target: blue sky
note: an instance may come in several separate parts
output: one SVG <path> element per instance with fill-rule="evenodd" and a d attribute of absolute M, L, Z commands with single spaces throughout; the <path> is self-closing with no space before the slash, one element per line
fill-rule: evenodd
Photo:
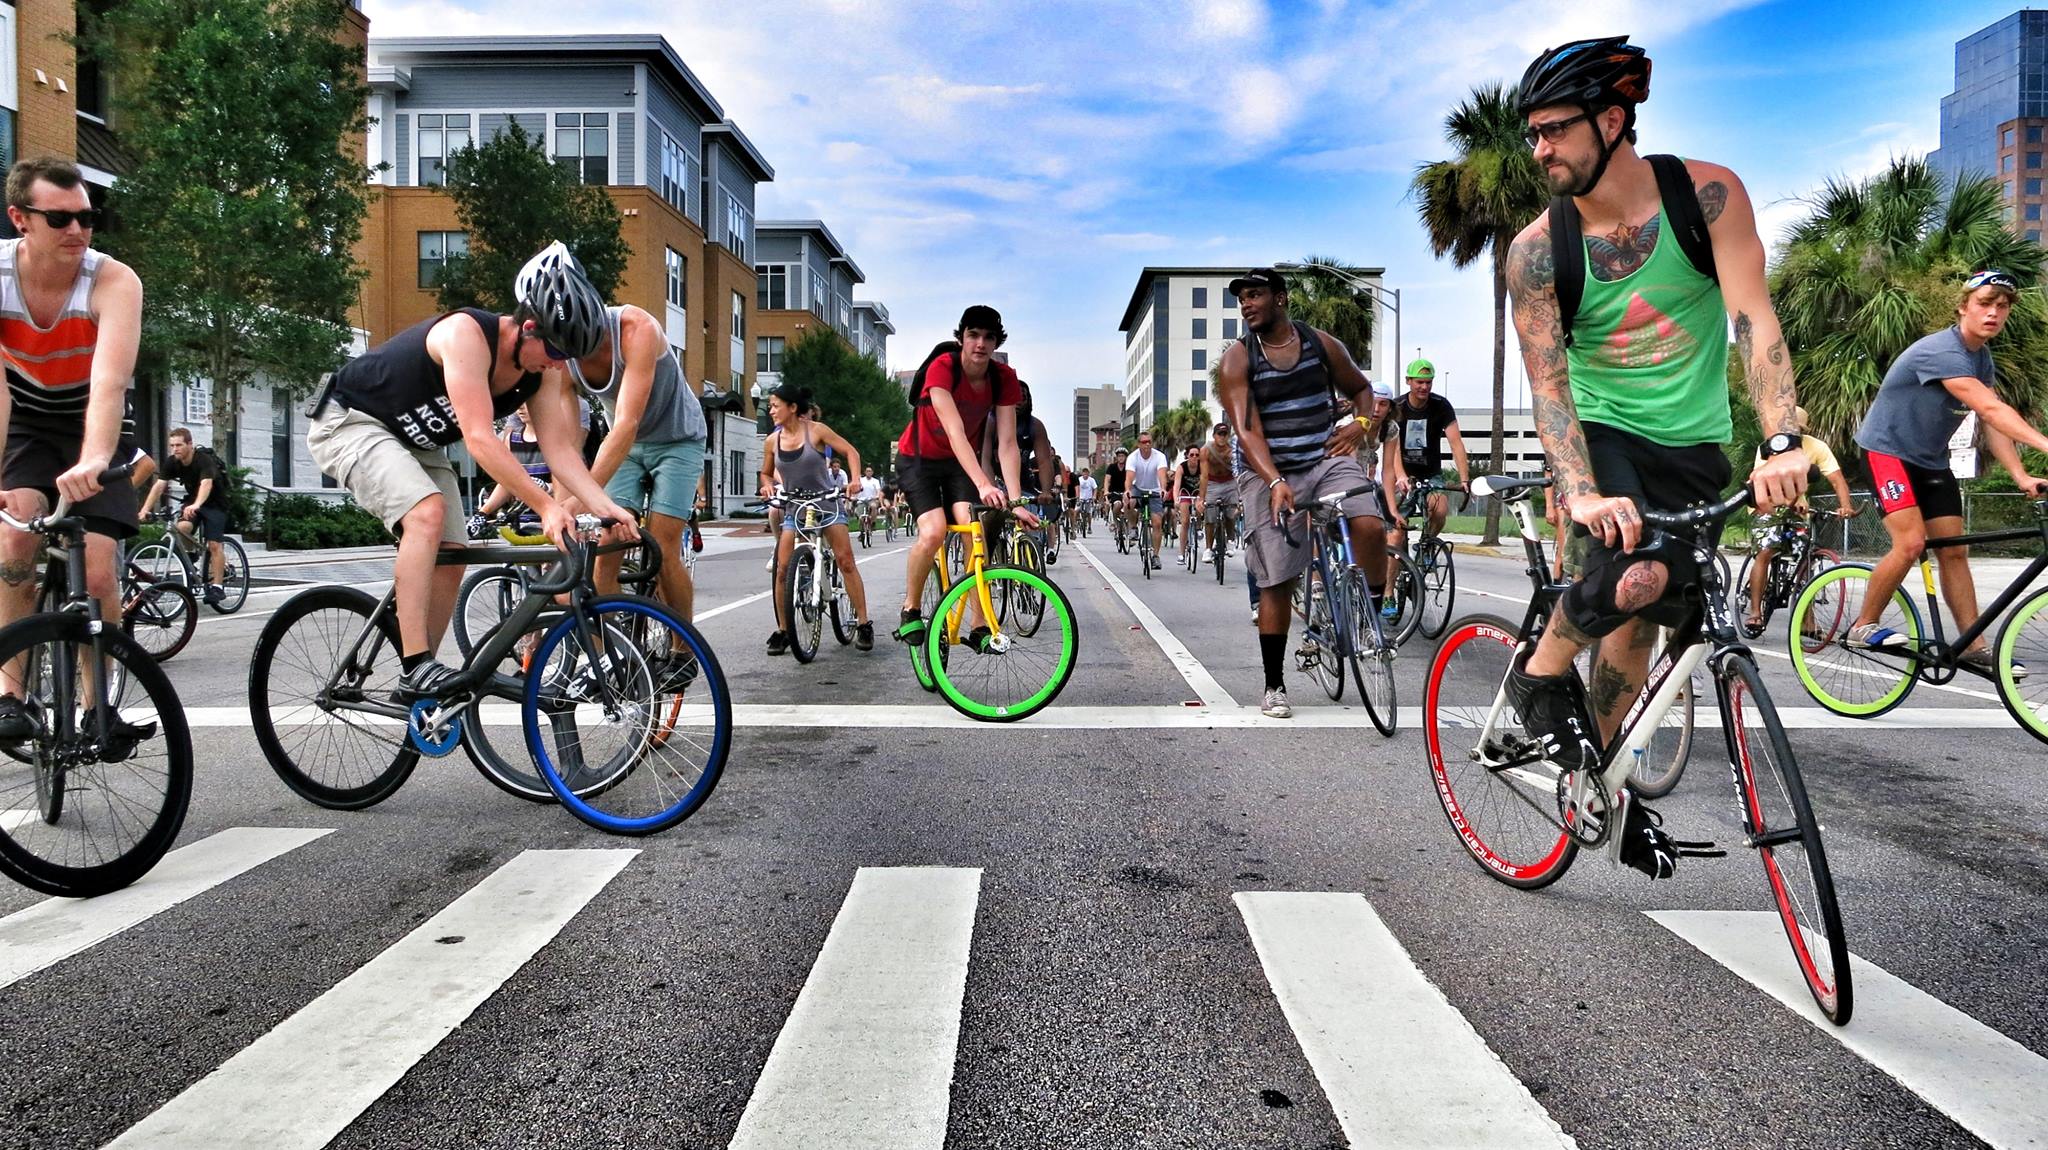
<path fill-rule="evenodd" d="M 760 190 L 760 216 L 824 218 L 870 278 L 861 294 L 885 302 L 899 330 L 890 350 L 895 366 L 913 366 L 970 302 L 990 302 L 1005 313 L 1013 362 L 1032 383 L 1057 442 L 1065 443 L 1072 387 L 1122 385 L 1121 312 L 1144 265 L 1252 266 L 1316 253 L 1387 269 L 1387 284 L 1403 289 L 1405 355 L 1419 349 L 1437 363 L 1445 392 L 1461 407 L 1487 403 L 1491 374 L 1490 284 L 1483 266 L 1461 272 L 1430 256 L 1406 189 L 1416 165 L 1449 156 L 1440 136 L 1443 114 L 1474 85 L 1516 79 L 1536 50 L 1581 36 L 1627 33 L 1654 58 L 1653 95 L 1639 116 L 1644 147 L 1724 162 L 1746 181 L 1769 240 L 1826 179 L 1877 172 L 1891 156 L 1935 147 L 1940 98 L 1953 88 L 1953 41 L 2016 10 L 2011 2 L 1656 0 L 1308 0 L 996 1 L 769 0 L 568 5 L 540 0 L 366 0 L 374 35 L 661 32 L 774 164 L 778 180 Z M 1509 404 L 1517 403 L 1520 364 L 1510 335 Z"/>

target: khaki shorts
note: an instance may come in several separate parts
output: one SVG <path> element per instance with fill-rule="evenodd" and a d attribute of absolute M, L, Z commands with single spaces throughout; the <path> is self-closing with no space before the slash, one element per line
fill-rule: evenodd
<path fill-rule="evenodd" d="M 1245 514 L 1245 561 L 1249 572 L 1259 587 L 1275 587 L 1296 578 L 1307 568 L 1310 558 L 1308 521 L 1299 515 L 1289 527 L 1294 536 L 1293 545 L 1273 522 L 1268 483 L 1249 470 L 1238 481 L 1238 494 Z M 1305 471 L 1283 475 L 1293 493 L 1297 509 L 1305 511 L 1322 496 L 1356 488 L 1369 481 L 1356 456 L 1328 457 Z M 1365 516 L 1385 518 L 1377 491 L 1345 499 L 1340 509 L 1347 519 Z"/>
<path fill-rule="evenodd" d="M 421 450 L 409 446 L 375 418 L 331 403 L 308 431 L 307 441 L 314 461 L 325 474 L 335 477 L 363 508 L 373 514 L 396 536 L 402 518 L 424 500 L 439 494 L 445 501 L 441 541 L 457 545 L 467 545 L 465 517 L 455 471 L 445 449 Z"/>

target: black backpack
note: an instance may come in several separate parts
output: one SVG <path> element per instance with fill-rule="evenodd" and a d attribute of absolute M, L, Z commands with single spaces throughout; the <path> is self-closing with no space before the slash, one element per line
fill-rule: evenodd
<path fill-rule="evenodd" d="M 226 461 L 210 446 L 194 444 L 195 453 L 208 459 L 216 466 L 219 477 L 216 481 L 217 493 L 223 501 L 222 506 L 233 491 L 234 480 Z"/>
<path fill-rule="evenodd" d="M 955 340 L 947 340 L 939 343 L 930 351 L 913 374 L 909 397 L 912 410 L 910 428 L 913 439 L 913 451 L 921 451 L 921 430 L 918 409 L 930 406 L 927 385 L 928 374 L 934 362 L 943 355 L 958 354 L 961 350 L 961 344 Z"/>
<path fill-rule="evenodd" d="M 1718 284 L 1718 277 L 1708 227 L 1696 191 L 1680 157 L 1661 154 L 1646 156 L 1656 175 L 1664 213 L 1686 258 L 1701 275 Z M 1573 323 L 1582 300 L 1587 272 L 1580 215 L 1571 196 L 1553 197 L 1548 212 L 1555 277 L 1555 289 L 1566 348 L 1574 345 Z"/>

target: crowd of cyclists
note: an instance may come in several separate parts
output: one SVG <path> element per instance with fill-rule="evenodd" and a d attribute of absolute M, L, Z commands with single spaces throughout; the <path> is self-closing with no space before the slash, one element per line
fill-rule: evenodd
<path fill-rule="evenodd" d="M 1554 200 L 1508 250 L 1507 281 L 1571 581 L 1541 638 L 1516 656 L 1505 680 L 1512 707 L 1543 754 L 1569 772 L 1591 765 L 1643 688 L 1654 626 L 1671 618 L 1698 577 L 1695 556 L 1645 527 L 1645 513 L 1714 502 L 1730 484 L 1729 340 L 1765 437 L 1745 481 L 1760 512 L 1802 511 L 1810 466 L 1829 479 L 1843 515 L 1855 511 L 1839 461 L 1810 436 L 1764 276 L 1764 251 L 1747 191 L 1729 168 L 1637 152 L 1635 114 L 1650 90 L 1643 50 L 1614 37 L 1550 49 L 1531 64 L 1519 87 L 1527 138 Z M 1349 524 L 1370 611 L 1391 612 L 1410 505 L 1425 532 L 1441 532 L 1472 472 L 1458 418 L 1425 358 L 1406 364 L 1401 392 L 1369 380 L 1342 341 L 1291 316 L 1288 277 L 1264 266 L 1230 281 L 1246 334 L 1223 353 L 1215 389 L 1222 416 L 1202 442 L 1166 448 L 1148 428 L 1098 466 L 1060 458 L 1018 372 L 995 355 L 1009 337 L 995 307 L 972 305 L 918 367 L 893 463 L 864 458 L 796 384 L 771 392 L 758 492 L 772 515 L 777 585 L 800 530 L 821 532 L 844 580 L 856 649 L 872 650 L 875 624 L 852 546 L 879 525 L 908 530 L 904 595 L 890 636 L 915 648 L 933 624 L 919 595 L 954 526 L 994 509 L 1057 541 L 1105 530 L 1154 571 L 1171 555 L 1193 570 L 1204 555 L 1241 556 L 1263 678 L 1262 715 L 1291 718 L 1285 674 L 1297 589 L 1311 558 L 1299 515 L 1324 500 Z M 459 679 L 438 657 L 464 572 L 439 556 L 466 547 L 480 521 L 466 514 L 447 449 L 460 442 L 495 486 L 477 515 L 523 507 L 544 537 L 566 547 L 583 515 L 597 518 L 607 544 L 643 540 L 667 556 L 698 545 L 707 421 L 656 316 L 605 301 L 565 245 L 553 242 L 518 271 L 511 315 L 465 307 L 426 319 L 344 365 L 321 383 L 307 438 L 315 462 L 397 538 L 393 577 L 401 701 L 430 701 Z M 7 180 L 8 212 L 22 238 L 0 244 L 0 342 L 9 384 L 0 397 L 6 511 L 30 521 L 63 499 L 87 527 L 85 587 L 117 615 L 115 543 L 136 533 L 136 489 L 105 475 L 124 449 L 121 418 L 141 335 L 142 286 L 129 268 L 89 247 L 97 217 L 75 166 L 44 158 L 16 163 Z M 2048 488 L 2025 470 L 2019 446 L 2048 451 L 2048 439 L 1999 396 L 1991 351 L 2023 283 L 1993 268 L 1958 285 L 1955 325 L 1919 341 L 1893 362 L 1858 433 L 1890 541 L 1847 643 L 1877 651 L 1910 641 L 1876 615 L 1933 538 L 1959 534 L 1963 523 L 1947 445 L 1966 413 L 1976 413 L 1992 454 L 2031 495 Z M 188 491 L 179 527 L 219 550 L 222 477 L 182 433 L 162 474 Z M 41 551 L 34 534 L 0 528 L 0 628 L 31 610 Z M 1621 858 L 1654 877 L 1671 874 L 1677 854 L 1653 811 L 1632 804 Z M 1941 548 L 1942 592 L 1961 627 L 1978 615 L 1965 548 Z M 17 666 L 0 673 L 0 741 L 36 730 Z M 696 606 L 689 565 L 663 564 L 652 593 L 687 624 Z M 799 524 L 785 504 L 800 494 L 834 497 L 824 521 Z M 1750 586 L 1745 624 L 1760 631 L 1768 542 Z M 777 595 L 767 655 L 789 649 L 789 603 Z M 609 554 L 590 573 L 598 591 L 618 591 L 623 554 Z M 1993 659 L 1980 642 L 1960 658 L 1985 673 Z"/>

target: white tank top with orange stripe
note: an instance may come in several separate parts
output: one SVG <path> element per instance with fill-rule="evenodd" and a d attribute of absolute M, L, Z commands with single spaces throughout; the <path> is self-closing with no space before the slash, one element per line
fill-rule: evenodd
<path fill-rule="evenodd" d="M 56 320 L 48 327 L 39 326 L 29 312 L 21 285 L 17 261 L 19 239 L 0 241 L 0 360 L 4 360 L 14 422 L 81 429 L 88 404 L 92 365 L 99 325 L 91 307 L 91 294 L 106 255 L 88 248 L 78 274 Z"/>

